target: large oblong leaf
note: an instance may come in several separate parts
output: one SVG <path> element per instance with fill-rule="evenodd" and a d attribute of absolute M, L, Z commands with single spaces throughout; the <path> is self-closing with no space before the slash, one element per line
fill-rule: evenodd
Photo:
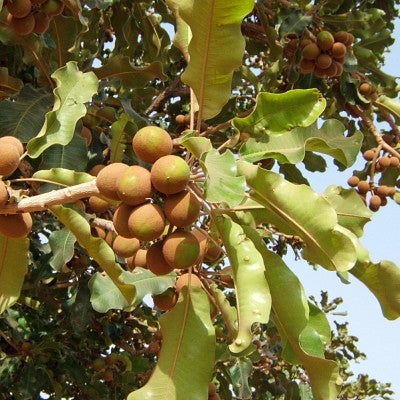
<path fill-rule="evenodd" d="M 67 186 L 71 186 L 92 181 L 96 178 L 88 173 L 82 172 L 78 172 L 74 170 L 62 168 L 52 168 L 48 170 L 40 170 L 34 173 L 32 177 L 38 179 L 48 180 L 57 183 L 62 184 Z"/>
<path fill-rule="evenodd" d="M 319 195 L 306 185 L 298 185 L 291 183 L 275 173 L 240 160 L 238 160 L 238 171 L 245 176 L 247 183 L 251 188 L 250 197 L 264 207 L 251 212 L 258 217 L 258 221 L 274 225 L 282 232 L 300 237 L 306 243 L 302 255 L 310 262 L 318 264 L 328 269 L 340 271 L 347 270 L 353 267 L 357 260 L 357 252 L 352 238 L 347 235 L 345 229 L 340 227 L 335 210 L 326 199 Z"/>
<path fill-rule="evenodd" d="M 128 395 L 127 400 L 188 400 L 203 400 L 207 398 L 208 388 L 214 367 L 215 347 L 215 331 L 210 318 L 210 305 L 207 295 L 201 288 L 194 286 L 182 288 L 178 302 L 174 308 L 161 316 L 159 320 L 163 337 L 163 341 L 157 364 L 152 375 L 146 385 Z"/>
<path fill-rule="evenodd" d="M 28 261 L 29 239 L 25 238 L 14 239 L 0 234 L 0 315 L 9 307 L 13 305 L 17 300 L 19 298 L 25 275 L 28 270 Z"/>
<path fill-rule="evenodd" d="M 35 158 L 39 157 L 41 153 L 53 144 L 66 145 L 72 140 L 74 133 L 77 121 L 86 114 L 86 108 L 84 103 L 89 101 L 96 92 L 98 85 L 98 80 L 96 76 L 93 72 L 88 72 L 84 73 L 79 70 L 76 62 L 68 62 L 65 66 L 57 70 L 52 74 L 52 78 L 56 81 L 57 86 L 54 90 L 55 102 L 52 110 L 46 114 L 45 123 L 37 136 L 29 141 L 27 147 L 29 156 Z"/>
<path fill-rule="evenodd" d="M 255 136 L 261 136 L 265 133 L 274 134 L 287 132 L 296 127 L 306 127 L 314 123 L 324 110 L 326 106 L 326 101 L 317 89 L 295 89 L 284 93 L 273 93 L 263 92 L 258 94 L 256 101 L 256 107 L 250 115 L 242 118 L 237 117 L 233 119 L 233 124 L 240 132 L 247 132 Z"/>
<path fill-rule="evenodd" d="M 49 244 L 52 251 L 52 255 L 49 261 L 49 263 L 54 270 L 59 271 L 67 262 L 71 260 L 74 254 L 74 245 L 76 241 L 75 237 L 70 230 L 64 228 L 60 230 L 52 232 L 49 237 Z"/>
<path fill-rule="evenodd" d="M 254 7 L 254 0 L 205 0 L 201 1 L 189 0 L 167 0 L 168 5 L 173 9 L 178 11 L 180 17 L 189 25 L 192 37 L 188 47 L 190 57 L 188 66 L 182 76 L 182 81 L 192 88 L 198 100 L 200 118 L 208 119 L 218 114 L 229 99 L 231 92 L 231 83 L 234 69 L 241 65 L 245 47 L 245 41 L 241 33 L 241 23 L 243 19 Z M 178 26 L 185 29 L 185 33 L 180 36 L 187 36 L 186 27 L 183 25 Z"/>
<path fill-rule="evenodd" d="M 251 344 L 253 339 L 252 330 L 253 323 L 267 323 L 269 319 L 271 304 L 271 298 L 268 284 L 264 276 L 265 272 L 263 259 L 255 247 L 252 241 L 248 239 L 243 229 L 239 224 L 234 222 L 230 217 L 222 215 L 214 215 L 215 224 L 222 239 L 232 268 L 237 300 L 237 317 L 238 329 L 236 337 L 229 347 L 233 353 L 241 353 L 247 349 Z"/>

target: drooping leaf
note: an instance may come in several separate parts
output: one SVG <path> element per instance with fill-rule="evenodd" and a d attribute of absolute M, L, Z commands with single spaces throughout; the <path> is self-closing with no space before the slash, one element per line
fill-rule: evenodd
<path fill-rule="evenodd" d="M 188 66 L 182 76 L 182 81 L 192 88 L 199 104 L 200 118 L 208 119 L 218 114 L 229 99 L 231 92 L 231 84 L 234 69 L 240 67 L 245 47 L 245 42 L 240 29 L 242 20 L 254 8 L 254 2 L 250 0 L 215 1 L 211 0 L 205 0 L 200 2 L 192 0 L 168 0 L 167 4 L 174 10 L 178 10 L 180 17 L 189 25 L 192 36 L 189 45 L 189 51 L 190 57 Z M 184 25 L 185 32 L 181 36 L 188 35 Z"/>
<path fill-rule="evenodd" d="M 154 295 L 162 293 L 168 288 L 174 285 L 176 278 L 176 274 L 174 273 L 162 276 L 156 276 L 148 270 L 137 268 L 134 273 L 127 271 L 123 271 L 122 275 L 122 279 L 126 284 L 135 285 L 136 289 L 136 299 L 133 304 L 129 304 L 120 291 L 113 282 L 110 277 L 97 272 L 92 277 L 89 282 L 89 286 L 91 294 L 91 302 L 94 309 L 98 312 L 104 313 L 111 309 L 131 310 L 140 303 L 146 294 Z"/>
<path fill-rule="evenodd" d="M 36 158 L 45 150 L 49 147 L 55 144 L 66 145 L 72 140 L 74 134 L 77 121 L 86 114 L 86 108 L 84 103 L 90 100 L 92 96 L 97 91 L 98 81 L 96 75 L 92 72 L 88 72 L 84 73 L 79 70 L 76 62 L 68 62 L 65 66 L 59 69 L 52 74 L 52 78 L 56 81 L 57 86 L 54 90 L 55 102 L 53 110 L 46 114 L 45 123 L 37 136 L 29 141 L 27 146 L 29 157 Z"/>
<path fill-rule="evenodd" d="M 251 114 L 243 118 L 237 117 L 233 119 L 233 125 L 241 132 L 246 132 L 256 137 L 266 134 L 279 134 L 287 132 L 297 127 L 306 127 L 314 123 L 324 110 L 326 106 L 326 101 L 317 89 L 296 89 L 280 94 L 264 92 L 258 94 L 255 107 Z"/>
<path fill-rule="evenodd" d="M 17 99 L 13 101 L 3 100 L 0 109 L 0 130 L 9 134 L 17 137 L 23 142 L 27 142 L 32 138 L 36 136 L 41 129 L 45 120 L 45 115 L 51 108 L 53 104 L 53 96 L 46 91 L 37 90 L 30 85 L 25 85 L 21 91 Z"/>
<path fill-rule="evenodd" d="M 76 239 L 69 229 L 64 228 L 60 230 L 52 232 L 49 237 L 49 244 L 52 251 L 52 255 L 49 261 L 49 263 L 54 270 L 59 271 L 67 262 L 71 260 L 74 254 L 74 246 Z"/>
<path fill-rule="evenodd" d="M 128 304 L 133 304 L 136 299 L 136 291 L 135 286 L 124 281 L 124 271 L 119 264 L 115 262 L 115 255 L 113 251 L 103 239 L 91 236 L 91 229 L 87 220 L 75 210 L 61 206 L 52 206 L 48 208 L 72 233 L 76 238 L 78 242 L 99 265 L 105 271 L 112 281 L 118 287 Z"/>
<path fill-rule="evenodd" d="M 119 54 L 117 56 L 111 57 L 105 65 L 93 70 L 99 80 L 110 79 L 118 79 L 122 84 L 128 88 L 137 88 L 144 87 L 150 81 L 154 79 L 166 80 L 168 78 L 164 73 L 162 64 L 158 61 L 152 63 L 146 66 L 140 67 L 135 66 L 130 62 L 129 57 Z"/>
<path fill-rule="evenodd" d="M 182 289 L 178 302 L 172 310 L 165 313 L 159 319 L 163 336 L 163 341 L 157 364 L 150 379 L 146 385 L 128 395 L 127 400 L 187 400 L 189 394 L 191 400 L 203 400 L 207 398 L 208 388 L 208 383 L 211 379 L 214 366 L 215 342 L 215 331 L 210 318 L 210 307 L 208 297 L 201 288 L 192 285 L 189 292 L 188 286 Z"/>
<path fill-rule="evenodd" d="M 271 299 L 268 284 L 264 277 L 265 272 L 264 263 L 262 257 L 255 247 L 252 241 L 247 238 L 246 234 L 241 226 L 233 221 L 230 217 L 222 215 L 214 215 L 215 224 L 222 239 L 232 268 L 237 301 L 237 317 L 238 331 L 236 337 L 229 347 L 232 353 L 243 353 L 251 344 L 253 339 L 252 330 L 253 323 L 266 323 L 269 319 L 271 304 Z"/>
<path fill-rule="evenodd" d="M 321 128 L 318 127 L 316 122 L 310 126 L 294 128 L 290 132 L 278 135 L 265 134 L 261 137 L 251 138 L 241 146 L 240 152 L 243 158 L 250 162 L 255 162 L 267 158 L 274 158 L 283 163 L 288 163 L 295 164 L 303 160 L 307 151 L 318 152 L 332 156 L 342 164 L 348 167 L 352 165 L 357 159 L 363 139 L 362 133 L 358 130 L 352 137 L 344 137 L 345 126 L 339 121 L 334 119 L 330 119 L 325 121 Z"/>
<path fill-rule="evenodd" d="M 128 145 L 131 145 L 131 140 L 132 136 L 137 130 L 137 126 L 129 115 L 123 112 L 118 119 L 118 120 L 113 123 L 111 127 L 111 152 L 110 161 L 111 163 L 118 162 L 122 161 L 125 150 Z"/>
<path fill-rule="evenodd" d="M 356 264 L 357 254 L 353 241 L 339 225 L 335 210 L 326 199 L 320 196 L 308 186 L 292 184 L 275 173 L 243 161 L 238 161 L 238 171 L 246 177 L 247 184 L 251 187 L 250 197 L 264 207 L 251 212 L 256 216 L 258 221 L 274 225 L 281 232 L 300 237 L 304 242 L 305 246 L 303 252 L 304 258 L 313 263 L 319 264 L 327 269 L 341 271 L 350 269 Z"/>
<path fill-rule="evenodd" d="M 25 238 L 16 239 L 1 235 L 0 236 L 0 315 L 9 307 L 11 307 L 17 300 L 19 298 L 25 275 L 28 271 L 28 261 L 29 239 Z"/>
<path fill-rule="evenodd" d="M 376 104 L 392 114 L 396 119 L 398 121 L 400 121 L 400 102 L 399 100 L 387 97 L 387 96 L 382 95 L 376 100 Z"/>
<path fill-rule="evenodd" d="M 252 361 L 245 357 L 240 357 L 242 358 L 238 358 L 233 366 L 229 368 L 230 377 L 232 382 L 233 388 L 238 398 L 243 399 L 243 400 L 252 398 L 252 391 L 249 383 L 249 379 L 251 375 L 253 368 Z"/>
<path fill-rule="evenodd" d="M 187 62 L 189 61 L 189 52 L 188 47 L 192 36 L 190 28 L 186 22 L 180 17 L 179 13 L 179 9 L 176 3 L 169 2 L 169 4 L 173 10 L 176 22 L 176 33 L 173 40 L 174 45 L 181 51 L 184 57 Z"/>
<path fill-rule="evenodd" d="M 203 155 L 199 161 L 206 175 L 206 179 L 204 188 L 206 201 L 215 202 L 223 202 L 227 204 L 231 207 L 235 207 L 237 205 L 243 200 L 245 192 L 245 179 L 241 176 L 237 176 L 237 169 L 235 159 L 232 153 L 228 149 L 221 155 L 215 148 L 203 154 Z"/>
<path fill-rule="evenodd" d="M 384 260 L 376 264 L 372 263 L 365 264 L 359 263 L 352 269 L 349 272 L 366 285 L 369 289 L 376 297 L 380 304 L 383 314 L 387 319 L 392 320 L 397 319 L 400 315 L 400 269 L 392 262 Z"/>
<path fill-rule="evenodd" d="M 197 158 L 200 158 L 203 153 L 211 151 L 213 148 L 210 139 L 203 137 L 187 137 L 189 138 L 184 138 L 181 143 L 181 144 Z"/>
<path fill-rule="evenodd" d="M 34 173 L 32 177 L 38 179 L 42 179 L 51 181 L 62 184 L 67 186 L 71 186 L 92 181 L 96 178 L 88 173 L 82 172 L 78 172 L 74 170 L 61 168 L 52 168 L 48 170 L 40 170 Z"/>
<path fill-rule="evenodd" d="M 354 189 L 345 189 L 339 186 L 331 185 L 325 191 L 322 196 L 326 198 L 335 209 L 338 217 L 338 223 L 353 232 L 358 237 L 362 237 L 364 225 L 371 220 L 372 213 L 366 206 Z"/>

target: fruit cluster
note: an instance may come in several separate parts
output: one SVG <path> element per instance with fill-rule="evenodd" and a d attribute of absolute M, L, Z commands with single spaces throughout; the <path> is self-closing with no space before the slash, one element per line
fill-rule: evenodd
<path fill-rule="evenodd" d="M 16 138 L 12 136 L 4 136 L 0 138 L 0 175 L 3 177 L 13 174 L 17 169 L 19 165 L 21 157 L 24 151 L 23 144 Z M 31 231 L 32 225 L 32 218 L 29 212 L 16 214 L 0 214 L 0 233 L 11 238 L 19 238 L 24 237 Z M 2 180 L 0 180 L 0 207 L 6 205 L 9 199 L 9 195 L 6 183 Z"/>
<path fill-rule="evenodd" d="M 8 12 L 7 19 L 10 28 L 15 31 L 16 34 L 23 36 L 33 33 L 41 34 L 47 31 L 51 20 L 53 17 L 62 13 L 64 9 L 64 3 L 60 0 L 7 0 L 6 7 Z"/>
<path fill-rule="evenodd" d="M 323 78 L 340 76 L 343 71 L 343 65 L 345 61 L 348 47 L 351 46 L 354 40 L 354 36 L 348 32 L 342 31 L 337 32 L 333 35 L 328 31 L 320 31 L 314 41 L 308 39 L 301 42 L 300 45 L 302 50 L 301 54 L 301 58 L 299 66 L 300 71 L 304 74 L 314 73 L 318 77 Z"/>

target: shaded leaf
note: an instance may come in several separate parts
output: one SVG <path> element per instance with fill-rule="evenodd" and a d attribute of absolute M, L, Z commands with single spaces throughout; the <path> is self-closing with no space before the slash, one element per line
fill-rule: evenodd
<path fill-rule="evenodd" d="M 173 9 L 178 11 L 180 17 L 189 25 L 192 36 L 188 47 L 190 56 L 189 63 L 182 76 L 182 81 L 192 88 L 199 104 L 200 119 L 208 119 L 217 115 L 228 101 L 231 95 L 231 84 L 234 69 L 241 65 L 245 47 L 245 41 L 241 33 L 241 23 L 243 19 L 254 7 L 254 2 L 250 0 L 233 0 L 229 2 L 215 2 L 211 0 L 198 1 L 176 0 L 168 0 L 167 4 Z M 180 37 L 187 37 L 187 27 L 181 24 L 179 28 L 185 31 L 179 33 Z"/>
<path fill-rule="evenodd" d="M 67 262 L 71 260 L 74 254 L 74 246 L 76 239 L 74 235 L 68 229 L 64 228 L 62 230 L 56 231 L 51 232 L 49 239 L 49 243 L 52 253 L 49 263 L 54 270 L 59 271 Z"/>
<path fill-rule="evenodd" d="M 241 226 L 233 221 L 230 217 L 221 215 L 214 215 L 215 224 L 222 239 L 232 268 L 237 300 L 237 319 L 238 329 L 236 337 L 229 347 L 232 353 L 242 353 L 251 345 L 253 340 L 252 327 L 253 323 L 267 323 L 269 319 L 271 304 L 271 299 L 268 284 L 264 277 L 265 272 L 264 263 L 262 257 L 254 246 L 253 242 L 249 239 Z"/>
<path fill-rule="evenodd" d="M 97 91 L 98 81 L 96 75 L 92 72 L 88 72 L 84 73 L 78 70 L 77 62 L 69 62 L 63 67 L 59 69 L 52 74 L 52 78 L 56 81 L 57 86 L 54 90 L 55 102 L 53 110 L 46 114 L 45 124 L 35 138 L 31 139 L 28 143 L 27 147 L 30 157 L 36 158 L 45 150 L 49 147 L 55 144 L 66 145 L 72 140 L 74 134 L 77 121 L 86 114 L 86 108 L 84 103 L 90 100 L 92 96 Z"/>
<path fill-rule="evenodd" d="M 233 125 L 241 132 L 247 132 L 255 136 L 261 136 L 267 133 L 272 134 L 277 134 L 287 132 L 297 127 L 306 127 L 314 123 L 324 110 L 326 106 L 326 101 L 317 89 L 297 89 L 282 93 L 271 93 L 263 92 L 258 94 L 256 101 L 256 106 L 251 114 L 243 118 L 237 117 L 233 119 Z"/>
<path fill-rule="evenodd" d="M 251 375 L 253 368 L 252 362 L 246 357 L 241 357 L 243 358 L 238 358 L 233 366 L 229 368 L 230 377 L 232 382 L 233 388 L 238 398 L 243 399 L 252 399 L 252 392 L 251 388 L 249 384 L 249 379 Z"/>
<path fill-rule="evenodd" d="M 320 196 L 308 186 L 292 184 L 273 172 L 242 161 L 238 161 L 238 171 L 246 177 L 247 184 L 251 187 L 250 197 L 264 207 L 253 211 L 258 221 L 274 225 L 281 232 L 300 237 L 304 242 L 305 246 L 303 252 L 304 258 L 311 262 L 323 266 L 328 269 L 341 271 L 350 269 L 354 266 L 357 259 L 356 249 L 352 240 L 338 223 L 336 212 L 326 199 Z"/>
<path fill-rule="evenodd" d="M 25 276 L 28 271 L 28 261 L 29 239 L 25 238 L 15 239 L 0 235 L 0 314 L 2 314 L 7 308 L 12 306 L 16 302 L 20 295 Z"/>
<path fill-rule="evenodd" d="M 0 98 L 6 98 L 10 96 L 12 96 L 18 93 L 22 88 L 24 86 L 22 81 L 9 75 L 8 68 L 4 67 L 0 67 Z"/>
<path fill-rule="evenodd" d="M 163 337 L 163 341 L 157 364 L 152 375 L 146 385 L 128 395 L 127 400 L 187 400 L 190 393 L 190 400 L 202 400 L 207 399 L 208 387 L 214 368 L 215 340 L 215 332 L 210 317 L 210 307 L 208 297 L 202 289 L 192 285 L 189 292 L 189 287 L 184 287 L 180 294 L 178 302 L 172 310 L 165 313 L 159 319 Z"/>
<path fill-rule="evenodd" d="M 110 163 L 121 162 L 123 158 L 124 153 L 128 144 L 131 146 L 131 142 L 133 134 L 137 131 L 137 126 L 131 117 L 127 113 L 123 113 L 119 116 L 118 120 L 113 123 L 111 127 L 111 150 Z"/>
<path fill-rule="evenodd" d="M 312 15 L 305 15 L 303 10 L 293 10 L 282 22 L 279 29 L 281 38 L 291 33 L 301 35 L 306 27 L 312 23 Z"/>

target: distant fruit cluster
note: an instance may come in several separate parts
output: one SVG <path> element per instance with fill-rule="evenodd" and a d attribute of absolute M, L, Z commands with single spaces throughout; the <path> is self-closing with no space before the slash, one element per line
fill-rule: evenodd
<path fill-rule="evenodd" d="M 354 41 L 354 36 L 348 32 L 340 31 L 333 34 L 328 31 L 322 31 L 317 34 L 315 40 L 307 39 L 300 42 L 301 49 L 301 58 L 299 66 L 300 71 L 304 74 L 314 73 L 318 77 L 323 78 L 340 76 L 343 71 L 343 65 L 345 61 L 348 47 L 351 46 Z"/>
<path fill-rule="evenodd" d="M 10 28 L 15 31 L 16 34 L 23 36 L 33 33 L 41 34 L 47 31 L 51 20 L 53 17 L 62 13 L 64 9 L 64 3 L 60 0 L 7 0 L 5 4 L 8 12 L 7 19 Z"/>

